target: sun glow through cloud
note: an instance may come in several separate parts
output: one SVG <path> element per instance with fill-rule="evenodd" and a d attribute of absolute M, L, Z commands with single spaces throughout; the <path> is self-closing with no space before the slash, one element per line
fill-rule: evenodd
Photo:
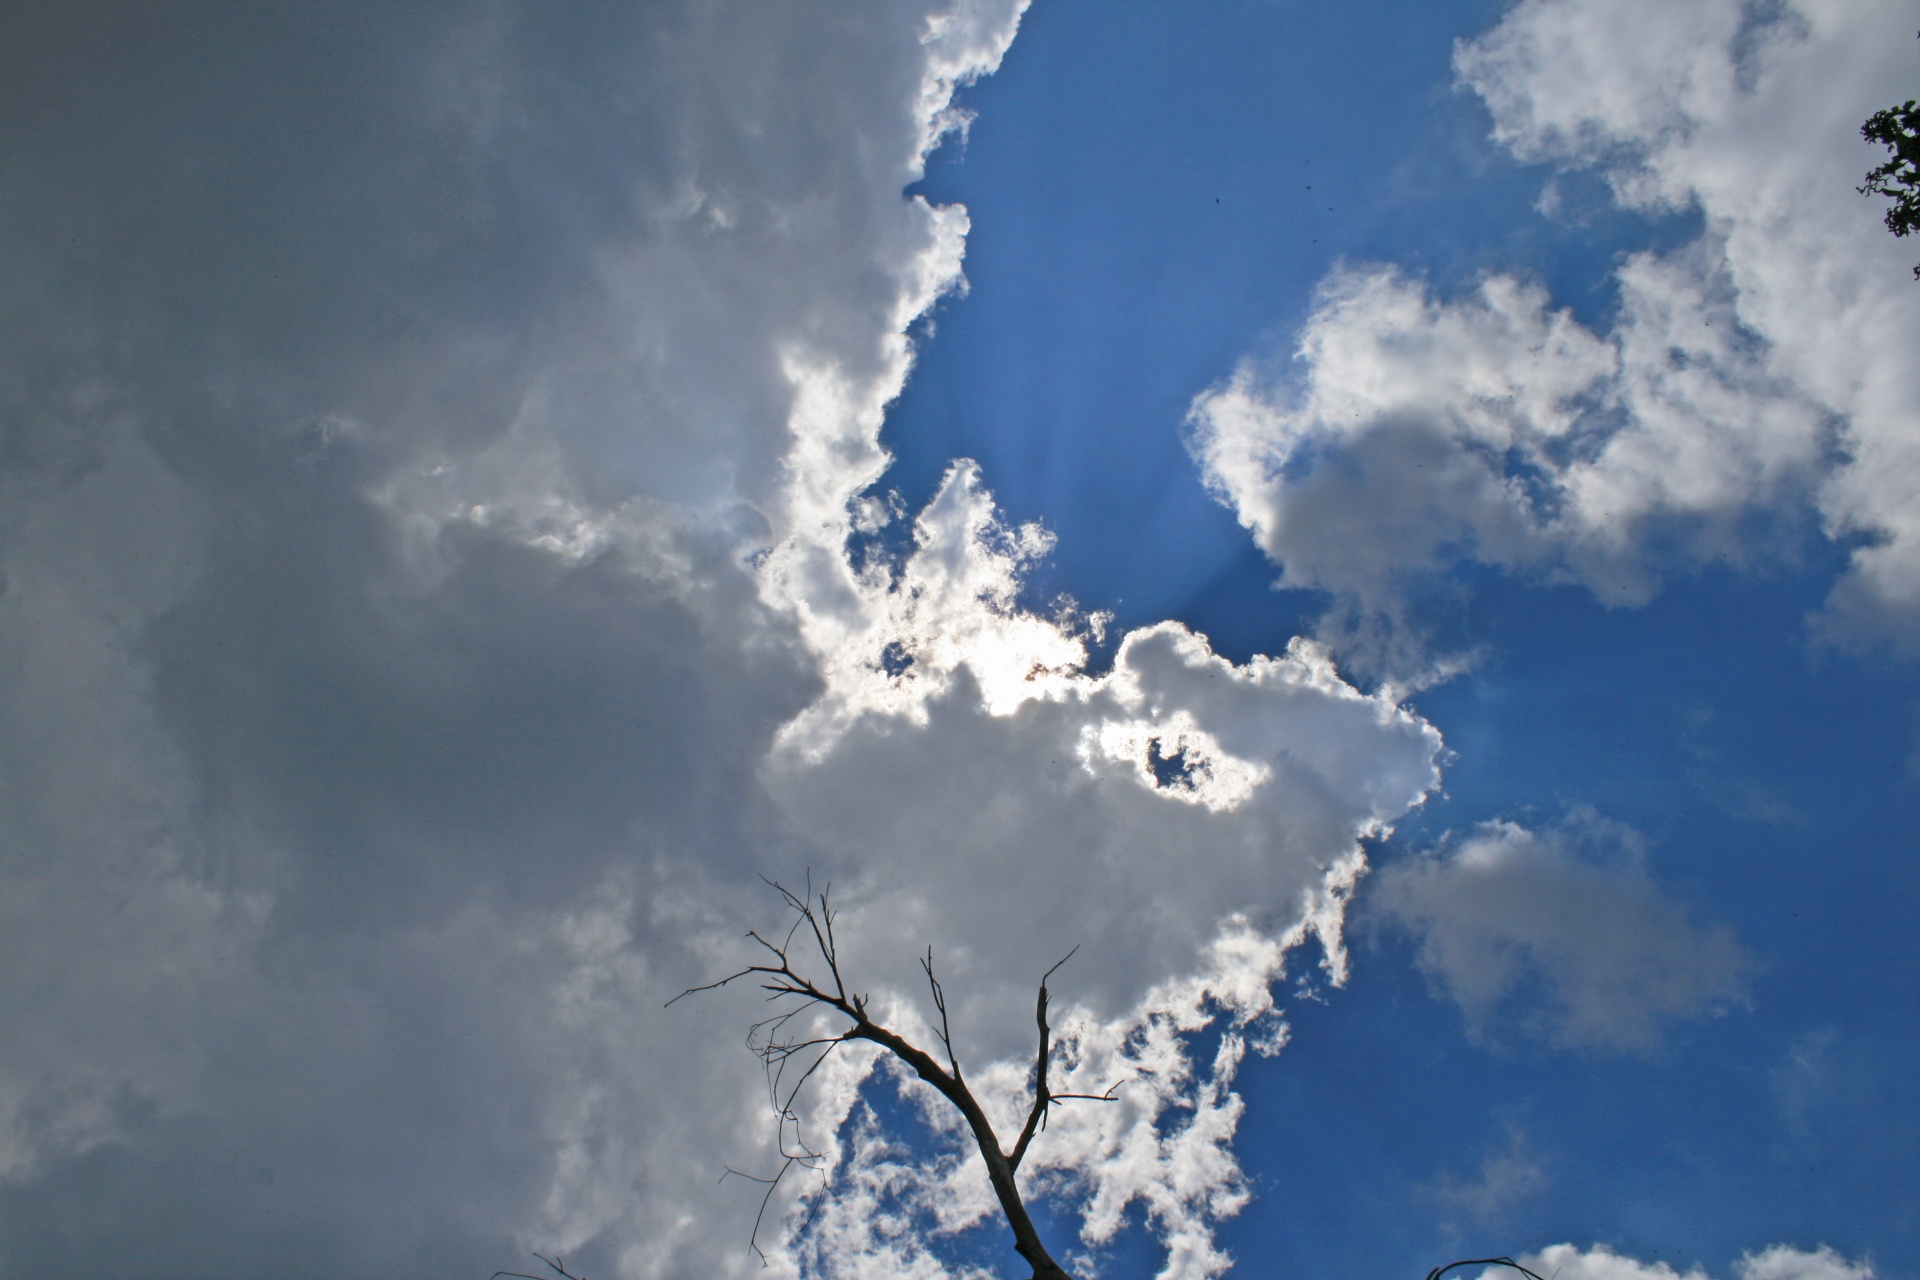
<path fill-rule="evenodd" d="M 1569 1280 L 1862 1280 L 1916 1241 L 1897 1194 L 1912 1173 L 1910 957 L 1879 933 L 1913 907 L 1906 852 L 1920 577 L 1919 295 L 1858 182 L 1857 121 L 1916 83 L 1910 13 L 1891 0 L 1462 3 L 1346 16 L 1259 5 L 1091 13 L 1054 0 L 930 0 L 869 11 L 709 0 L 589 9 L 449 1 L 402 9 L 16 7 L 0 37 L 0 705 L 0 1275 L 490 1274 L 537 1251 L 594 1277 L 1002 1275 L 1005 1231 L 969 1135 L 943 1098 L 890 1058 L 850 1044 L 826 1060 L 789 1116 L 739 1038 L 764 1007 L 736 985 L 667 1003 L 738 965 L 779 908 L 764 882 L 833 892 L 845 970 L 882 1020 L 953 1057 L 1003 1132 L 1026 1112 L 1039 975 L 1052 977 L 1055 1090 L 1021 1183 L 1074 1274 L 1201 1280 L 1252 1267 L 1383 1270 L 1499 1251 Z"/>

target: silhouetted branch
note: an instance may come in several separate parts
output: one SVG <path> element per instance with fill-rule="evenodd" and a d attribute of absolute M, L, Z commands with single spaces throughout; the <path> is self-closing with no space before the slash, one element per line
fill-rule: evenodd
<path fill-rule="evenodd" d="M 555 1273 L 564 1280 L 584 1280 L 584 1277 L 576 1276 L 565 1269 L 561 1262 L 535 1252 L 530 1254 L 544 1263 Z M 551 1277 L 535 1276 L 507 1271 L 496 1271 L 488 1280 L 497 1280 L 501 1277 L 512 1277 L 518 1280 L 551 1280 Z"/>
<path fill-rule="evenodd" d="M 800 1154 L 787 1152 L 782 1148 L 783 1160 L 779 1171 L 771 1178 L 754 1175 L 726 1166 L 720 1181 L 724 1182 L 728 1176 L 739 1177 L 752 1182 L 764 1184 L 767 1188 L 758 1207 L 749 1240 L 749 1248 L 761 1260 L 763 1267 L 769 1265 L 768 1255 L 757 1245 L 757 1238 L 766 1210 L 787 1172 L 797 1165 L 822 1173 L 824 1179 L 824 1171 L 815 1163 L 820 1157 L 814 1153 Z M 803 1225 L 809 1225 L 818 1209 L 820 1197 L 816 1196 Z"/>
<path fill-rule="evenodd" d="M 1009 1162 L 1017 1171 L 1036 1132 L 1044 1130 L 1048 1111 L 1053 1103 L 1070 1099 L 1110 1101 L 1118 1083 L 1112 1086 L 1102 1095 L 1055 1095 L 1050 1090 L 1048 1077 L 1051 1052 L 1050 1027 L 1047 1014 L 1049 998 L 1048 983 L 1053 974 L 1077 953 L 1078 944 L 1046 971 L 1040 982 L 1036 1005 L 1036 1020 L 1038 1032 L 1038 1047 L 1032 1076 L 1033 1102 Z"/>
<path fill-rule="evenodd" d="M 950 1020 L 943 990 L 934 972 L 933 959 L 933 949 L 930 945 L 920 962 L 928 981 L 935 1006 L 940 1016 L 940 1024 L 936 1032 L 946 1049 L 948 1062 L 953 1077 L 957 1080 L 961 1077 L 950 1034 Z"/>
<path fill-rule="evenodd" d="M 1462 1260 L 1435 1268 L 1428 1273 L 1426 1280 L 1440 1280 L 1444 1273 L 1455 1268 L 1470 1266 L 1502 1266 L 1518 1271 L 1529 1280 L 1543 1280 L 1537 1274 L 1519 1264 L 1510 1257 L 1503 1256 L 1490 1258 Z"/>
<path fill-rule="evenodd" d="M 780 1169 L 768 1178 L 727 1171 L 767 1185 L 750 1240 L 752 1251 L 766 1261 L 757 1240 L 767 1207 L 784 1177 L 796 1164 L 823 1173 L 820 1156 L 804 1140 L 798 1102 L 806 1084 L 840 1045 L 862 1039 L 888 1051 L 957 1108 L 969 1126 L 1019 1253 L 1032 1266 L 1034 1280 L 1071 1280 L 1044 1247 L 1021 1198 L 1015 1175 L 1036 1133 L 1043 1130 L 1049 1107 L 1067 1100 L 1113 1101 L 1119 1083 L 1100 1094 L 1053 1094 L 1048 1081 L 1052 1044 L 1048 1016 L 1048 980 L 1075 952 L 1071 951 L 1043 974 L 1036 1004 L 1038 1043 L 1032 1082 L 1033 1101 L 1012 1153 L 1004 1151 L 987 1115 L 965 1081 L 952 1038 L 948 1000 L 936 975 L 932 947 L 920 961 L 938 1017 L 935 1032 L 945 1053 L 946 1064 L 868 1015 L 869 997 L 850 990 L 842 973 L 829 887 L 814 898 L 809 877 L 806 893 L 799 896 L 773 880 L 766 880 L 795 917 L 777 944 L 754 930 L 746 935 L 763 951 L 764 958 L 718 980 L 682 991 L 669 1005 L 689 995 L 719 989 L 741 979 L 756 978 L 770 1001 L 790 1003 L 749 1028 L 748 1043 L 766 1069 L 770 1104 L 775 1114 Z M 848 1026 L 836 1033 L 794 1032 L 794 1020 L 810 1010 L 823 1010 L 846 1019 Z M 811 939 L 814 964 L 796 950 L 796 940 Z M 802 1059 L 807 1064 L 789 1084 L 789 1066 Z M 808 1215 L 809 1223 L 820 1205 L 817 1199 Z"/>

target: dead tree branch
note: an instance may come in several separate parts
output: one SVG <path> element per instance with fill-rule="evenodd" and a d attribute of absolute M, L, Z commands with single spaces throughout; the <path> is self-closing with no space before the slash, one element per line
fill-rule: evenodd
<path fill-rule="evenodd" d="M 1032 1102 L 1012 1151 L 1005 1150 L 986 1113 L 963 1076 L 953 1041 L 945 990 L 936 975 L 932 948 L 920 961 L 938 1018 L 935 1029 L 946 1063 L 869 1016 L 869 997 L 849 990 L 841 968 L 829 890 L 799 895 L 768 879 L 794 918 L 777 943 L 752 930 L 747 935 L 762 951 L 762 959 L 716 981 L 689 989 L 668 1002 L 754 978 L 777 1009 L 750 1029 L 747 1042 L 766 1068 L 770 1104 L 777 1119 L 780 1167 L 772 1177 L 753 1179 L 767 1184 L 750 1247 L 765 1260 L 756 1239 L 767 1207 L 781 1180 L 795 1165 L 824 1173 L 821 1155 L 804 1143 L 798 1102 L 805 1085 L 839 1045 L 862 1040 L 878 1045 L 908 1067 L 961 1113 L 977 1145 L 1003 1215 L 1014 1235 L 1016 1249 L 1032 1268 L 1033 1280 L 1071 1280 L 1043 1244 L 1022 1199 L 1015 1176 L 1037 1132 L 1044 1130 L 1049 1108 L 1067 1100 L 1113 1101 L 1117 1084 L 1100 1094 L 1053 1094 L 1048 1083 L 1053 1044 L 1048 1016 L 1048 980 L 1075 953 L 1071 951 L 1041 977 L 1035 1015 L 1039 1039 L 1031 1082 Z M 805 1013 L 824 1010 L 845 1019 L 847 1025 L 835 1034 L 809 1034 L 799 1021 Z"/>
<path fill-rule="evenodd" d="M 1501 1266 L 1518 1271 L 1529 1280 L 1543 1280 L 1537 1274 L 1519 1264 L 1512 1257 L 1502 1256 L 1491 1258 L 1462 1260 L 1434 1268 L 1428 1274 L 1425 1280 L 1440 1280 L 1444 1273 L 1458 1267 L 1477 1266 Z"/>
<path fill-rule="evenodd" d="M 550 1270 L 563 1280 L 585 1280 L 584 1277 L 577 1276 L 565 1269 L 562 1261 L 550 1259 L 536 1252 L 531 1255 L 547 1265 Z M 503 1270 L 494 1272 L 488 1280 L 498 1280 L 502 1277 L 511 1277 L 517 1280 L 552 1280 L 552 1277 L 533 1276 L 526 1273 L 518 1273 Z"/>

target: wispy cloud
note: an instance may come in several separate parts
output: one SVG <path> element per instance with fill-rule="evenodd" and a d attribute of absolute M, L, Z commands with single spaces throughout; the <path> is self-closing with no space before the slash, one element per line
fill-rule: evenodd
<path fill-rule="evenodd" d="M 1472 1174 L 1464 1176 L 1445 1170 L 1424 1188 L 1426 1195 L 1452 1214 L 1465 1214 L 1477 1224 L 1489 1224 L 1508 1214 L 1516 1205 L 1546 1190 L 1552 1180 L 1546 1163 L 1535 1149 L 1513 1115 L 1504 1116 L 1504 1139 L 1488 1144 Z"/>

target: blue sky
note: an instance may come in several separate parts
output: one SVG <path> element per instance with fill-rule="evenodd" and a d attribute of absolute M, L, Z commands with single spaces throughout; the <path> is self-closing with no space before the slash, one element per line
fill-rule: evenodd
<path fill-rule="evenodd" d="M 1352 982 L 1325 1004 L 1296 1003 L 1289 1051 L 1244 1076 L 1243 1155 L 1260 1196 L 1223 1234 L 1246 1263 L 1291 1274 L 1393 1273 L 1545 1238 L 1604 1241 L 1641 1258 L 1719 1270 L 1761 1237 L 1832 1243 L 1892 1270 L 1913 1256 L 1916 1112 L 1901 1082 L 1917 1028 L 1912 840 L 1901 833 L 1915 801 L 1916 683 L 1911 665 L 1883 654 L 1834 656 L 1809 644 L 1806 625 L 1844 563 L 1831 543 L 1803 537 L 1787 563 L 1685 574 L 1647 607 L 1611 610 L 1577 589 L 1468 574 L 1462 629 L 1488 651 L 1481 668 L 1417 697 L 1454 752 L 1442 793 L 1376 850 L 1381 860 L 1412 857 L 1489 818 L 1549 821 L 1588 805 L 1645 835 L 1648 865 L 1698 912 L 1733 927 L 1761 960 L 1744 1006 L 1674 1033 L 1652 1056 L 1556 1051 L 1522 1037 L 1475 1045 L 1418 973 L 1406 940 L 1381 935 L 1362 950 Z M 967 297 L 945 304 L 884 437 L 898 459 L 884 482 L 919 495 L 951 455 L 979 458 L 1011 515 L 1043 520 L 1061 539 L 1038 583 L 1133 622 L 1173 615 L 1206 632 L 1222 653 L 1273 652 L 1325 607 L 1318 593 L 1269 591 L 1274 568 L 1196 481 L 1180 430 L 1195 389 L 1223 378 L 1248 347 L 1287 350 L 1322 275 L 1342 260 L 1395 262 L 1451 293 L 1496 270 L 1531 276 L 1588 326 L 1611 322 L 1618 256 L 1698 236 L 1700 211 L 1621 212 L 1591 175 L 1575 175 L 1582 216 L 1549 220 L 1534 206 L 1555 168 L 1501 154 L 1484 103 L 1453 84 L 1453 44 L 1497 23 L 1502 5 L 1130 7 L 1122 16 L 1063 3 L 1031 12 L 1001 71 L 962 97 L 977 114 L 965 144 L 939 152 L 920 191 L 971 210 Z M 1501 1163 L 1521 1180 L 1474 1206 L 1457 1193 Z"/>
<path fill-rule="evenodd" d="M 763 880 L 834 885 L 853 983 L 906 1035 L 931 1037 L 917 957 L 938 955 L 967 1076 L 994 1109 L 1022 1106 L 1035 978 L 1076 944 L 1052 989 L 1064 1085 L 1119 1098 L 1057 1111 L 1025 1173 L 1050 1243 L 1081 1276 L 1396 1275 L 1503 1252 L 1564 1280 L 1891 1280 L 1916 1271 L 1920 741 L 1920 284 L 1856 183 L 1875 158 L 1858 121 L 1920 86 L 1919 12 L 1898 0 L 1131 4 L 923 0 L 876 9 L 704 0 L 593 9 L 448 1 L 400 10 L 217 5 L 149 14 L 25 4 L 0 26 L 0 865 L 0 1276 L 484 1275 L 542 1252 L 595 1279 L 766 1274 L 843 1278 L 1019 1274 L 974 1156 L 936 1098 L 849 1046 L 801 1101 L 824 1180 L 783 1182 L 756 1237 L 757 1187 L 719 1174 L 775 1160 L 749 994 L 667 999 L 742 963 L 741 932 L 780 920 Z"/>
<path fill-rule="evenodd" d="M 1043 520 L 1062 535 L 1050 568 L 1123 621 L 1188 617 L 1239 654 L 1283 645 L 1313 601 L 1264 619 L 1253 584 L 1236 575 L 1215 617 L 1192 586 L 1243 563 L 1264 580 L 1272 576 L 1228 513 L 1197 487 L 1178 429 L 1197 390 L 1223 377 L 1252 345 L 1286 349 L 1321 276 L 1340 259 L 1399 262 L 1453 288 L 1490 269 L 1517 269 L 1549 280 L 1557 301 L 1591 320 L 1608 314 L 1608 261 L 1617 247 L 1671 241 L 1687 218 L 1629 220 L 1600 205 L 1595 226 L 1551 228 L 1531 210 L 1544 176 L 1515 165 L 1488 142 L 1485 109 L 1451 87 L 1452 42 L 1495 21 L 1499 5 L 1429 6 L 1410 11 L 1265 4 L 1215 6 L 1196 14 L 1145 5 L 1118 23 L 1088 19 L 1069 6 L 1031 13 L 1003 71 L 969 89 L 963 100 L 978 113 L 965 144 L 938 151 L 920 191 L 971 211 L 967 298 L 946 304 L 889 424 L 897 481 L 908 495 L 929 492 L 951 456 L 980 459 L 1010 516 Z M 1070 524 L 1106 517 L 1087 537 L 1068 534 Z M 1242 635 L 1254 616 L 1276 630 Z"/>

